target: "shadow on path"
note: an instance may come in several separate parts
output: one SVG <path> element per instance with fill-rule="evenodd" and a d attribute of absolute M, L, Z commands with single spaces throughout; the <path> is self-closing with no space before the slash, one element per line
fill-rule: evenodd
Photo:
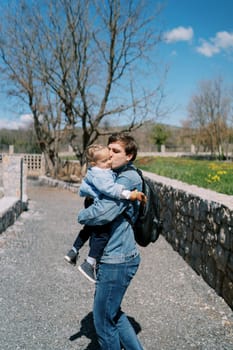
<path fill-rule="evenodd" d="M 93 313 L 91 312 L 86 315 L 81 322 L 81 326 L 80 331 L 70 336 L 69 340 L 71 341 L 75 341 L 75 340 L 84 336 L 92 341 L 91 342 L 88 346 L 87 346 L 85 350 L 95 350 L 99 349 L 99 347 L 95 330 L 93 319 Z M 139 323 L 132 317 L 128 316 L 128 318 L 136 333 L 137 334 L 141 331 L 141 327 Z"/>

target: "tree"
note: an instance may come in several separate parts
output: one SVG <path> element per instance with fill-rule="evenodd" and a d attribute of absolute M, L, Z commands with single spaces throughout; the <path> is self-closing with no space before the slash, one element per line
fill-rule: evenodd
<path fill-rule="evenodd" d="M 32 113 L 34 121 L 34 127 L 39 146 L 45 157 L 48 172 L 54 177 L 56 177 L 59 165 L 58 149 L 59 141 L 61 137 L 62 109 L 62 104 L 43 79 L 38 66 L 37 57 L 39 48 L 38 41 L 38 26 L 34 25 L 33 10 L 32 14 L 29 9 L 22 0 L 19 5 L 19 12 L 14 16 L 11 8 L 7 14 L 6 21 L 2 21 L 2 28 L 0 40 L 0 49 L 2 61 L 1 70 L 6 86 L 6 90 L 9 95 L 17 98 L 24 104 L 29 107 Z M 25 18 L 29 19 L 25 23 Z"/>
<path fill-rule="evenodd" d="M 161 146 L 165 144 L 167 139 L 168 138 L 170 134 L 165 125 L 160 124 L 156 124 L 153 128 L 152 133 L 152 137 L 154 141 L 154 142 L 157 146 L 158 147 L 158 151 L 161 152 Z"/>
<path fill-rule="evenodd" d="M 192 96 L 191 100 L 188 107 L 189 115 L 189 119 L 192 123 L 192 127 L 196 130 L 196 142 L 203 145 L 205 148 L 208 147 L 212 154 L 217 153 L 219 158 L 221 159 L 225 157 L 226 143 L 228 140 L 228 129 L 230 125 L 232 98 L 230 94 L 230 90 L 225 87 L 221 78 L 215 78 L 217 79 L 201 82 L 198 90 L 198 94 Z"/>
<path fill-rule="evenodd" d="M 27 128 L 23 128 L 16 130 L 1 129 L 0 132 L 0 151 L 3 152 L 7 152 L 9 151 L 9 147 L 10 145 L 14 145 L 14 149 L 15 153 L 40 153 L 40 149 L 35 135 L 34 129 L 29 126 Z"/>
<path fill-rule="evenodd" d="M 1 72 L 4 79 L 12 88 L 6 90 L 12 95 L 19 97 L 32 111 L 36 133 L 50 169 L 59 164 L 58 157 L 59 143 L 63 137 L 67 137 L 80 162 L 84 163 L 84 152 L 87 146 L 97 140 L 100 135 L 110 134 L 114 129 L 111 125 L 124 125 L 123 130 L 130 131 L 141 126 L 149 114 L 151 103 L 159 105 L 163 96 L 161 83 L 154 67 L 155 48 L 160 42 L 161 34 L 156 21 L 160 11 L 157 6 L 143 6 L 142 0 L 92 0 L 51 0 L 33 4 L 28 0 L 20 0 L 16 7 L 7 9 L 3 4 L 1 23 L 0 48 L 2 61 Z M 148 74 L 151 84 L 145 84 L 145 76 L 142 80 L 143 74 Z"/>

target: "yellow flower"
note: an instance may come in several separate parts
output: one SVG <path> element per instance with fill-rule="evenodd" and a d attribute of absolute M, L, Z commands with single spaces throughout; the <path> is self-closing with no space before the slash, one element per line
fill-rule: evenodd
<path fill-rule="evenodd" d="M 221 181 L 220 180 L 220 177 L 217 173 L 216 175 L 208 174 L 208 178 L 206 179 L 208 183 L 217 182 Z"/>
<path fill-rule="evenodd" d="M 224 175 L 228 173 L 224 170 L 220 170 L 218 171 L 217 172 L 218 175 Z"/>

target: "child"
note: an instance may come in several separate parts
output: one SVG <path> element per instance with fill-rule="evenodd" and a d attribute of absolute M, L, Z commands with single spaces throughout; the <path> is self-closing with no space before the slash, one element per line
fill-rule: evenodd
<path fill-rule="evenodd" d="M 87 173 L 80 186 L 80 196 L 90 197 L 93 198 L 94 201 L 100 199 L 102 195 L 116 199 L 127 199 L 133 201 L 138 200 L 144 202 L 146 201 L 146 197 L 142 192 L 125 190 L 122 185 L 115 183 L 115 179 L 113 171 L 111 169 L 111 161 L 108 148 L 102 145 L 94 144 L 87 148 L 86 156 L 88 167 Z M 78 268 L 80 272 L 92 282 L 95 282 L 95 267 L 96 263 L 102 255 L 104 248 L 108 241 L 109 235 L 108 225 L 96 226 L 94 227 L 85 225 L 78 235 L 71 249 L 64 258 L 68 262 L 73 265 L 76 265 L 76 261 L 78 256 L 79 250 L 90 237 L 90 250 L 87 258 Z"/>

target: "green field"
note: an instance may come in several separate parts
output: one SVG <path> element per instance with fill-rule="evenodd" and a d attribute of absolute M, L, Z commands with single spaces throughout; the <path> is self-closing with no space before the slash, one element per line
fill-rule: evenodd
<path fill-rule="evenodd" d="M 135 165 L 143 170 L 155 173 L 159 175 L 179 180 L 186 183 L 195 185 L 229 195 L 233 195 L 233 162 L 219 161 L 196 160 L 188 158 L 160 157 L 138 157 Z"/>

